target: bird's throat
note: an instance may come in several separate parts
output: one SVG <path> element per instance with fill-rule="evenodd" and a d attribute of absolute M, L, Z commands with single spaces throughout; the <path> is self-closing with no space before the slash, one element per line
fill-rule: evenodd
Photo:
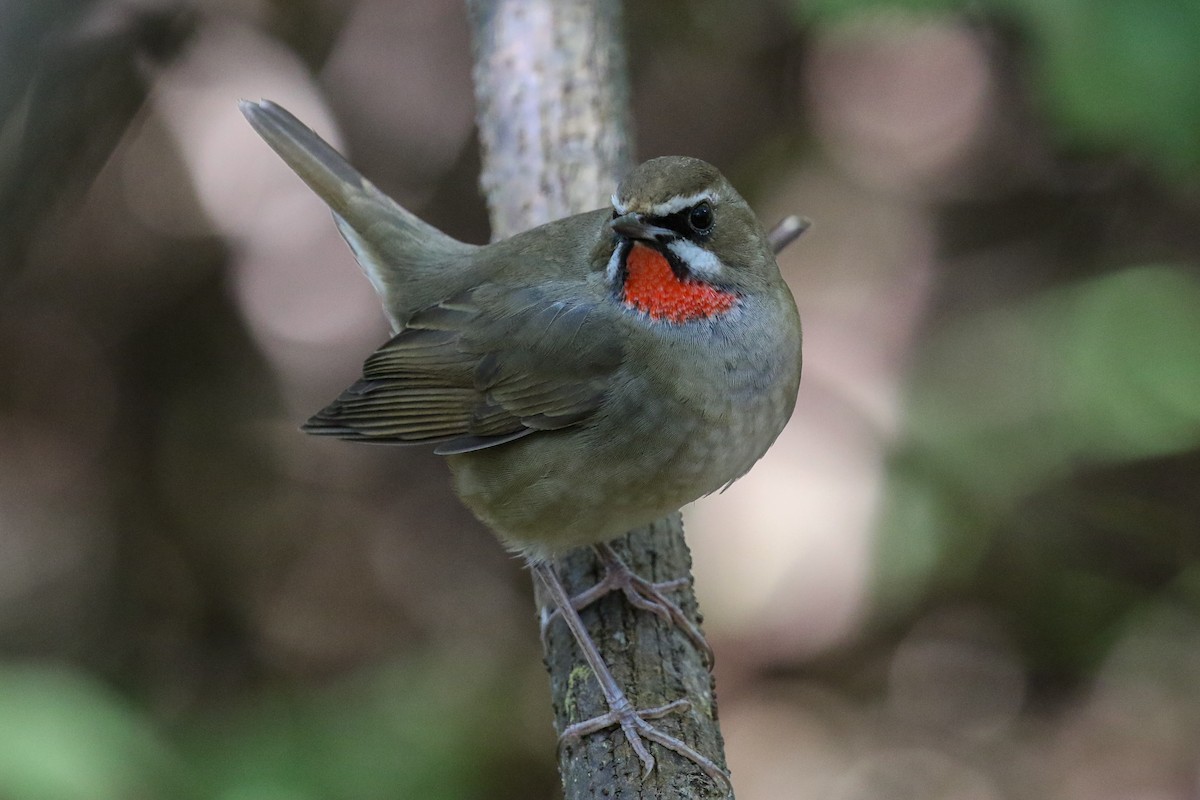
<path fill-rule="evenodd" d="M 722 291 L 700 281 L 680 279 L 660 251 L 635 242 L 630 248 L 625 261 L 624 303 L 645 313 L 653 319 L 679 323 L 708 318 L 724 313 L 734 306 L 737 298 L 734 294 Z"/>

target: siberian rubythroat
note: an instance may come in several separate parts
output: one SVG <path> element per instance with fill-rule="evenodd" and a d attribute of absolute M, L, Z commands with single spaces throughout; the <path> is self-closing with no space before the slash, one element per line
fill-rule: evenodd
<path fill-rule="evenodd" d="M 366 360 L 362 378 L 306 423 L 306 432 L 360 441 L 434 445 L 448 460 L 460 498 L 508 547 L 521 553 L 545 583 L 589 661 L 613 711 L 562 733 L 571 738 L 619 724 L 648 771 L 654 763 L 642 739 L 655 741 L 698 763 L 717 781 L 728 781 L 714 763 L 679 740 L 656 730 L 631 707 L 590 640 L 551 565 L 555 556 L 578 546 L 597 545 L 615 585 L 636 593 L 650 609 L 669 615 L 704 647 L 698 632 L 667 597 L 627 570 L 604 543 L 741 478 L 772 444 L 793 411 L 801 372 L 801 329 L 795 302 L 779 271 L 767 236 L 750 207 L 713 166 L 694 158 L 664 157 L 645 162 L 622 181 L 608 208 L 571 216 L 493 244 L 476 246 L 459 242 L 420 220 L 377 190 L 324 141 L 278 105 L 243 101 L 240 108 L 260 135 L 327 204 L 362 268 L 380 295 L 396 335 Z"/>

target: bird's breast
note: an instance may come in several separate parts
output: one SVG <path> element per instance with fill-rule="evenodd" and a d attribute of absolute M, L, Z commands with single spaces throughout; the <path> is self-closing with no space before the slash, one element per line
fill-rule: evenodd
<path fill-rule="evenodd" d="M 622 292 L 625 305 L 646 314 L 653 320 L 675 324 L 710 318 L 729 311 L 737 301 L 737 296 L 700 281 L 683 279 L 676 274 L 663 254 L 657 250 L 635 242 L 625 256 L 625 274 Z"/>
<path fill-rule="evenodd" d="M 613 463 L 627 463 L 630 494 L 654 495 L 678 506 L 719 489 L 743 475 L 767 450 L 792 414 L 799 380 L 799 330 L 793 314 L 778 315 L 749 297 L 729 312 L 707 323 L 680 326 L 664 324 L 648 327 L 642 347 L 632 347 L 630 362 L 610 392 L 602 414 L 589 437 L 591 447 L 606 453 Z"/>
<path fill-rule="evenodd" d="M 799 329 L 757 312 L 752 298 L 714 322 L 695 325 L 659 324 L 631 333 L 627 360 L 610 384 L 603 405 L 593 417 L 575 427 L 532 435 L 507 444 L 452 458 L 459 494 L 509 545 L 534 558 L 544 557 L 581 545 L 603 541 L 650 522 L 739 478 L 760 458 L 782 430 L 794 405 L 799 374 Z"/>

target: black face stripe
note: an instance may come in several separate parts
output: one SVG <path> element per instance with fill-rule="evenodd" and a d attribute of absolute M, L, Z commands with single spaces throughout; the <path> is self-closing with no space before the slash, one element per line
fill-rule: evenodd
<path fill-rule="evenodd" d="M 612 287 L 613 293 L 618 299 L 622 297 L 628 276 L 627 258 L 634 242 L 617 237 L 616 246 L 620 252 L 617 256 L 618 266 L 617 274 Z"/>
<path fill-rule="evenodd" d="M 651 217 L 646 218 L 649 223 L 671 230 L 683 238 L 698 243 L 707 242 L 712 236 L 712 227 L 708 232 L 699 233 L 693 229 L 689 223 L 689 216 L 698 203 L 668 215 Z M 709 202 L 705 200 L 700 202 Z"/>
<path fill-rule="evenodd" d="M 680 281 L 696 280 L 687 265 L 673 250 L 664 246 L 660 248 L 672 271 Z"/>

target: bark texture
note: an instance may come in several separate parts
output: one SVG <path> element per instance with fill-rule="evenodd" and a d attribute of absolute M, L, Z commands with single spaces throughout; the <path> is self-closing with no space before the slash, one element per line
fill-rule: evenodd
<path fill-rule="evenodd" d="M 620 6 L 616 0 L 468 0 L 475 48 L 475 76 L 479 133 L 483 148 L 483 187 L 488 198 L 494 238 L 502 238 L 560 217 L 605 206 L 619 179 L 630 167 L 628 80 L 620 28 Z M 651 722 L 688 743 L 723 766 L 725 762 L 711 678 L 702 657 L 681 632 L 656 616 L 635 609 L 615 594 L 582 611 L 583 618 L 619 683 L 637 708 L 654 707 L 686 696 L 692 704 L 690 711 Z M 560 768 L 567 800 L 720 797 L 723 792 L 691 762 L 651 744 L 658 768 L 643 781 L 640 763 L 619 730 L 608 730 L 560 751 Z M 546 652 L 557 730 L 608 711 L 593 674 L 583 661 L 565 625 L 556 620 L 549 629 Z M 637 573 L 655 582 L 690 576 L 691 562 L 678 513 L 615 541 L 614 547 Z M 559 570 L 568 591 L 575 594 L 598 581 L 597 565 L 590 550 L 580 550 L 561 560 Z M 696 619 L 696 601 L 690 584 L 673 595 L 685 612 Z"/>

